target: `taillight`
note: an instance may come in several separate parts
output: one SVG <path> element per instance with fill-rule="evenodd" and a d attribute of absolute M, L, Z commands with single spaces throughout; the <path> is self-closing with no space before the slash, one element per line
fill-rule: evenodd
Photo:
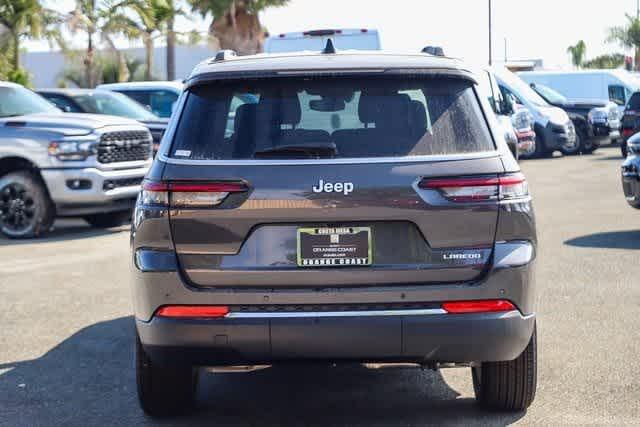
<path fill-rule="evenodd" d="M 632 136 L 634 134 L 634 130 L 631 128 L 623 128 L 622 131 L 622 135 L 626 137 Z"/>
<path fill-rule="evenodd" d="M 508 175 L 497 177 L 475 177 L 424 179 L 417 185 L 422 189 L 426 189 L 437 190 L 448 200 L 455 202 L 477 202 L 498 201 L 520 199 L 525 198 L 529 196 L 528 186 L 525 177 L 520 173 Z"/>
<path fill-rule="evenodd" d="M 516 308 L 509 300 L 479 300 L 475 301 L 462 301 L 446 302 L 442 304 L 442 308 L 448 313 L 452 314 L 473 313 L 502 312 L 517 310 Z"/>
<path fill-rule="evenodd" d="M 221 318 L 226 316 L 229 312 L 229 308 L 226 306 L 209 306 L 187 305 L 176 305 L 174 306 L 164 306 L 157 310 L 156 316 L 168 318 L 199 318 L 203 319 L 212 318 Z"/>
<path fill-rule="evenodd" d="M 169 205 L 172 207 L 210 207 L 219 205 L 226 199 L 229 194 L 248 191 L 246 185 L 242 183 L 234 182 L 192 183 L 182 183 L 150 182 L 143 182 L 141 200 L 142 204 L 151 205 Z"/>

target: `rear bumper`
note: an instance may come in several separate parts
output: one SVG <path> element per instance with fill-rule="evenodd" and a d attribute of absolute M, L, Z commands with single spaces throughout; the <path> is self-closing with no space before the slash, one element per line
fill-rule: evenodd
<path fill-rule="evenodd" d="M 217 366 L 221 365 L 268 364 L 293 360 L 327 361 L 396 362 L 473 362 L 513 360 L 524 350 L 533 332 L 535 314 L 523 316 L 518 310 L 501 313 L 466 314 L 409 314 L 370 316 L 357 315 L 332 317 L 315 316 L 277 318 L 227 318 L 204 320 L 193 319 L 185 320 L 154 318 L 148 322 L 137 320 L 137 329 L 144 347 L 155 364 L 171 365 Z"/>

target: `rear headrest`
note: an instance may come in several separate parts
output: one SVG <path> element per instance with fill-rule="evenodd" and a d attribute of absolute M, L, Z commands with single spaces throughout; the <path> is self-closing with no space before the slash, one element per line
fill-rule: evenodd
<path fill-rule="evenodd" d="M 297 95 L 289 96 L 281 98 L 262 98 L 259 103 L 261 111 L 269 114 L 271 118 L 271 123 L 278 124 L 282 124 L 295 125 L 299 123 L 301 119 L 301 107 Z"/>
<path fill-rule="evenodd" d="M 397 126 L 398 122 L 404 120 L 405 126 L 408 122 L 410 98 L 407 94 L 380 93 L 362 92 L 359 102 L 359 108 L 358 112 L 360 121 L 364 123 L 376 123 L 377 127 L 381 125 L 385 127 Z"/>
<path fill-rule="evenodd" d="M 373 123 L 377 121 L 381 113 L 382 104 L 386 98 L 385 95 L 364 91 L 361 94 L 359 101 L 358 110 L 359 118 L 362 123 Z"/>
<path fill-rule="evenodd" d="M 257 108 L 257 104 L 253 103 L 248 103 L 240 106 L 236 109 L 234 123 L 234 131 L 237 135 L 239 129 L 246 128 L 255 128 L 255 116 Z"/>

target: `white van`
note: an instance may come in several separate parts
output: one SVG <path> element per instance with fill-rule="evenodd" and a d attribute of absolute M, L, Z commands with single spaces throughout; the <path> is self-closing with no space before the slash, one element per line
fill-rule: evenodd
<path fill-rule="evenodd" d="M 625 70 L 610 70 L 558 71 L 536 71 L 519 73 L 519 76 L 529 84 L 533 83 L 545 85 L 557 91 L 571 100 L 609 100 L 620 106 L 621 112 L 632 94 L 640 89 L 640 80 Z"/>
<path fill-rule="evenodd" d="M 296 32 L 284 33 L 274 36 L 268 37 L 264 43 L 264 53 L 276 53 L 302 51 L 320 51 L 327 45 L 327 39 L 331 38 L 336 49 L 341 50 L 381 50 L 381 45 L 378 31 L 374 29 L 325 29 L 323 30 L 314 30 L 302 32 Z"/>

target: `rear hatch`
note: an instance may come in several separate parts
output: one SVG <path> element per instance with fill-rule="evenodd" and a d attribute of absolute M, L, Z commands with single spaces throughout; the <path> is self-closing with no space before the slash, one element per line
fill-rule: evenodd
<path fill-rule="evenodd" d="M 209 83 L 189 89 L 164 169 L 163 182 L 172 191 L 170 217 L 173 238 L 183 275 L 195 287 L 324 287 L 465 282 L 477 279 L 490 262 L 498 214 L 498 178 L 504 171 L 471 80 L 437 77 L 333 77 L 313 78 L 270 78 Z"/>
<path fill-rule="evenodd" d="M 640 93 L 634 93 L 629 100 L 625 109 L 623 115 L 621 126 L 621 130 L 623 137 L 627 138 L 635 134 L 640 128 Z"/>

